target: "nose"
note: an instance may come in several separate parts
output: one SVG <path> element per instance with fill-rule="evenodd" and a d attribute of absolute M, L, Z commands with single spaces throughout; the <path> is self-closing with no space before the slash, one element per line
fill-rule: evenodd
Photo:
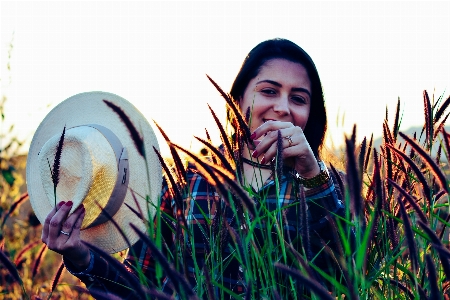
<path fill-rule="evenodd" d="M 273 108 L 274 112 L 278 113 L 278 114 L 283 116 L 285 115 L 289 115 L 290 113 L 289 105 L 288 96 L 282 95 L 278 100 L 274 102 Z"/>

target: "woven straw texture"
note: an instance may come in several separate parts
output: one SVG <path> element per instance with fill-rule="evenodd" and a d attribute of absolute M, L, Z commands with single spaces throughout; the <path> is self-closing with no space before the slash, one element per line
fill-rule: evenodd
<path fill-rule="evenodd" d="M 45 174 L 39 162 L 38 155 L 47 141 L 61 135 L 64 125 L 68 129 L 76 126 L 88 124 L 98 124 L 110 129 L 119 139 L 128 152 L 129 164 L 129 182 L 124 204 L 114 216 L 113 218 L 132 244 L 138 240 L 138 236 L 128 224 L 132 223 L 142 230 L 146 229 L 144 222 L 127 207 L 125 203 L 139 211 L 133 198 L 131 191 L 133 191 L 141 209 L 147 219 L 152 219 L 160 196 L 162 176 L 161 166 L 153 148 L 159 149 L 156 137 L 150 125 L 143 115 L 128 101 L 114 94 L 103 92 L 89 92 L 76 95 L 67 99 L 54 108 L 43 120 L 36 131 L 31 143 L 27 161 L 26 177 L 30 201 L 38 219 L 43 223 L 46 217 L 55 205 L 48 195 L 49 187 L 44 188 L 44 185 L 48 185 L 48 179 L 43 181 L 41 176 Z M 100 225 L 82 230 L 81 235 L 82 239 L 99 247 L 110 253 L 114 253 L 126 249 L 128 245 L 113 224 L 109 221 Z M 143 137 L 146 156 L 146 161 L 138 152 L 125 124 L 120 120 L 119 116 L 106 105 L 103 100 L 108 100 L 122 109 Z M 57 188 L 57 195 L 64 196 L 64 189 L 70 189 L 67 183 L 62 183 Z M 85 205 L 86 211 L 93 205 Z M 148 194 L 150 203 L 145 200 Z M 63 161 L 60 166 L 67 166 Z M 73 199 L 58 199 L 66 201 Z M 73 190 L 70 194 L 77 194 Z M 53 160 L 49 163 L 53 166 Z M 76 158 L 71 156 L 72 161 Z M 76 152 L 71 155 L 76 156 Z M 63 154 L 61 159 L 65 159 Z"/>

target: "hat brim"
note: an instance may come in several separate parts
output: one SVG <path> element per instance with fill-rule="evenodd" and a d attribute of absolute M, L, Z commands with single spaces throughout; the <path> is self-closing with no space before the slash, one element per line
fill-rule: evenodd
<path fill-rule="evenodd" d="M 142 211 L 146 220 L 151 219 L 159 202 L 162 180 L 162 171 L 160 163 L 154 151 L 153 147 L 159 150 L 158 142 L 152 128 L 146 119 L 131 103 L 117 95 L 105 92 L 88 92 L 75 95 L 60 103 L 46 116 L 37 129 L 33 137 L 28 154 L 26 172 L 27 186 L 31 205 L 39 221 L 43 224 L 47 215 L 53 208 L 47 200 L 47 196 L 42 185 L 38 162 L 38 153 L 47 140 L 56 135 L 60 135 L 64 126 L 68 128 L 88 124 L 98 124 L 108 128 L 119 138 L 123 146 L 127 148 L 129 160 L 129 183 L 124 203 L 112 218 L 116 222 L 132 246 L 139 238 L 130 225 L 131 222 L 142 231 L 146 231 L 146 225 L 127 205 L 138 211 Z M 114 253 L 127 249 L 128 245 L 111 220 L 97 226 L 81 230 L 81 239 L 97 246 L 109 253 Z M 103 100 L 108 100 L 122 109 L 140 133 L 144 142 L 145 158 L 139 153 L 126 126 L 119 117 Z M 150 202 L 145 199 L 147 195 Z"/>

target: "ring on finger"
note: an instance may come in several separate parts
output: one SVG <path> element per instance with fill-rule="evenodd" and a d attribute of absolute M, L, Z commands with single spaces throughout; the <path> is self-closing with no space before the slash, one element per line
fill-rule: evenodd
<path fill-rule="evenodd" d="M 293 144 L 293 140 L 292 142 L 291 136 L 286 136 L 285 139 L 287 139 L 289 143 L 289 147 L 291 147 Z"/>
<path fill-rule="evenodd" d="M 60 232 L 65 235 L 70 236 L 70 233 L 66 232 L 62 230 Z"/>

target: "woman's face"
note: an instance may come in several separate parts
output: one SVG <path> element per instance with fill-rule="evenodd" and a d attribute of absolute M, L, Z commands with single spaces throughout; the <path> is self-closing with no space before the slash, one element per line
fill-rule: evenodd
<path fill-rule="evenodd" d="M 251 124 L 250 129 L 252 132 L 266 121 L 274 120 L 279 121 L 289 122 L 304 129 L 308 120 L 311 104 L 311 83 L 306 70 L 301 64 L 292 62 L 284 59 L 271 59 L 262 66 L 258 75 L 249 82 L 240 101 L 240 107 L 244 116 L 249 106 L 251 114 Z"/>

